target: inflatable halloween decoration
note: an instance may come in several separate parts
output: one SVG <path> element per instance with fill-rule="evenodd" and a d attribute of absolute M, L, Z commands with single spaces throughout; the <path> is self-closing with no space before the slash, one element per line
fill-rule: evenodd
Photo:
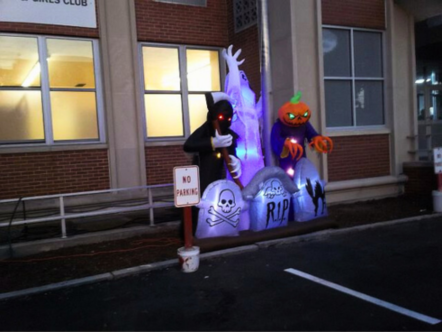
<path fill-rule="evenodd" d="M 200 191 L 204 192 L 208 185 L 213 182 L 224 178 L 224 158 L 228 158 L 230 162 L 230 168 L 236 177 L 241 176 L 241 164 L 239 160 L 236 156 L 236 142 L 238 135 L 230 129 L 233 113 L 233 108 L 229 101 L 233 99 L 223 92 L 205 93 L 206 102 L 208 110 L 207 117 L 207 121 L 192 133 L 186 141 L 183 147 L 185 152 L 194 153 L 193 164 L 199 166 L 200 182 Z M 194 233 L 198 222 L 198 209 L 192 206 L 192 216 Z"/>
<path fill-rule="evenodd" d="M 223 50 L 222 54 L 228 65 L 229 72 L 226 78 L 225 87 L 225 91 L 234 101 L 234 115 L 232 121 L 231 129 L 238 135 L 236 153 L 241 162 L 243 170 L 242 174 L 239 178 L 242 184 L 246 186 L 257 172 L 264 167 L 264 163 L 262 154 L 260 134 L 260 118 L 262 118 L 262 112 L 261 103 L 256 104 L 255 99 L 255 94 L 250 88 L 246 74 L 238 68 L 244 61 L 244 59 L 240 61 L 237 60 L 241 52 L 241 48 L 232 56 L 232 44 L 227 51 Z"/>
<path fill-rule="evenodd" d="M 203 238 L 225 236 L 236 236 L 240 233 L 238 228 L 240 221 L 240 213 L 247 208 L 246 204 L 243 199 L 239 186 L 229 180 L 219 180 L 210 184 L 204 192 L 200 202 L 197 206 L 199 209 L 198 221 L 199 220 L 195 236 L 198 238 Z"/>
<path fill-rule="evenodd" d="M 241 176 L 241 164 L 239 160 L 236 156 L 236 142 L 238 135 L 230 129 L 233 113 L 233 109 L 229 101 L 231 99 L 226 93 L 219 92 L 205 94 L 208 110 L 207 121 L 192 133 L 186 141 L 183 147 L 185 152 L 196 153 L 193 164 L 198 165 L 200 170 L 200 189 L 202 193 L 210 183 L 223 178 L 224 161 L 221 154 L 221 149 L 226 148 L 235 177 Z M 214 122 L 218 123 L 218 131 L 214 127 Z"/>
<path fill-rule="evenodd" d="M 278 119 L 273 126 L 271 134 L 271 143 L 273 151 L 279 158 L 279 164 L 292 178 L 294 173 L 296 164 L 302 157 L 306 158 L 305 143 L 306 138 L 310 142 L 309 146 L 313 148 L 318 152 L 323 153 L 328 153 L 332 151 L 333 145 L 332 140 L 328 137 L 319 135 L 312 126 L 309 121 L 311 114 L 309 107 L 304 103 L 300 101 L 302 92 L 298 92 L 292 99 L 281 107 L 278 112 Z"/>
<path fill-rule="evenodd" d="M 293 180 L 295 184 L 300 190 L 293 200 L 295 213 L 294 216 L 295 221 L 302 222 L 316 218 L 326 216 L 328 215 L 325 194 L 325 181 L 321 180 L 317 171 L 313 163 L 306 158 L 302 158 L 297 164 L 295 170 L 294 178 Z"/>
<path fill-rule="evenodd" d="M 243 198 L 248 202 L 250 218 L 250 229 L 254 231 L 259 231 L 279 227 L 287 226 L 290 209 L 290 203 L 295 194 L 299 191 L 295 184 L 290 178 L 281 168 L 273 166 L 274 167 L 266 167 L 260 170 L 248 185 L 243 189 Z"/>

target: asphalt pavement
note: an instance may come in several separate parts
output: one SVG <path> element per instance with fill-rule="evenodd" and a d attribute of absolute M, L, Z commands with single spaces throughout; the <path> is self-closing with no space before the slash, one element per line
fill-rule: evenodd
<path fill-rule="evenodd" d="M 272 247 L 262 243 L 259 250 L 226 257 L 216 257 L 202 261 L 197 272 L 186 274 L 173 267 L 124 278 L 0 301 L 0 326 L 2 330 L 125 330 L 299 330 L 349 330 L 392 331 L 397 330 L 420 331 L 438 331 L 442 330 L 442 217 L 437 216 L 423 220 L 397 223 L 347 232 L 337 232 L 332 236 L 316 237 L 313 241 L 282 244 L 284 240 L 272 242 Z"/>

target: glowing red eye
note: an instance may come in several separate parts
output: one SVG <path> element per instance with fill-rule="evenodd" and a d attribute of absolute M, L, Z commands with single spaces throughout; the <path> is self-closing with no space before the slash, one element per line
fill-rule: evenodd
<path fill-rule="evenodd" d="M 224 119 L 223 115 L 219 115 L 219 119 L 222 120 Z"/>
<path fill-rule="evenodd" d="M 228 118 L 228 121 L 231 121 L 231 118 Z"/>

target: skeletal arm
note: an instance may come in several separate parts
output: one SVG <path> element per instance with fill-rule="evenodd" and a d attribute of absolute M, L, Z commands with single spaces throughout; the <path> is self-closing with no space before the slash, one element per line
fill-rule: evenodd
<path fill-rule="evenodd" d="M 241 52 L 241 48 L 234 54 L 232 54 L 233 45 L 230 45 L 226 52 L 225 48 L 222 52 L 223 57 L 226 61 L 228 66 L 229 72 L 229 79 L 228 84 L 225 88 L 227 94 L 236 100 L 236 104 L 242 104 L 241 95 L 241 89 L 239 67 L 245 60 L 244 59 L 240 61 L 237 60 Z"/>

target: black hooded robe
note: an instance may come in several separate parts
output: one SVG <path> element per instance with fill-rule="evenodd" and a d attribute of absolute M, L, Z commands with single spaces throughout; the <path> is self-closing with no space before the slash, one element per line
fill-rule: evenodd
<path fill-rule="evenodd" d="M 207 121 L 192 133 L 186 141 L 183 147 L 185 152 L 194 153 L 198 153 L 194 157 L 193 164 L 199 166 L 200 182 L 200 192 L 202 194 L 209 184 L 217 180 L 225 178 L 224 163 L 221 153 L 222 148 L 212 149 L 211 138 L 215 136 L 215 131 L 212 124 L 212 118 L 222 114 L 226 117 L 232 117 L 233 113 L 229 102 L 225 99 L 213 104 L 213 99 L 210 93 L 206 93 L 206 100 L 209 111 Z M 227 125 L 223 127 L 221 123 L 221 135 L 226 135 L 230 134 L 233 138 L 231 147 L 226 147 L 229 154 L 236 156 L 236 142 L 238 135 L 233 131 L 229 129 Z"/>
<path fill-rule="evenodd" d="M 236 156 L 236 141 L 239 136 L 233 131 L 229 129 L 230 125 L 230 121 L 225 120 L 233 117 L 233 109 L 230 103 L 226 100 L 222 100 L 215 103 L 211 93 L 205 93 L 208 110 L 207 121 L 203 124 L 190 135 L 183 146 L 184 151 L 190 153 L 196 153 L 193 159 L 193 164 L 199 166 L 200 184 L 200 194 L 202 195 L 209 184 L 215 181 L 225 178 L 224 160 L 221 153 L 221 148 L 212 149 L 211 137 L 215 137 L 215 130 L 213 127 L 212 120 L 217 119 L 220 114 L 224 116 L 224 121 L 219 121 L 221 131 L 221 135 L 232 135 L 232 146 L 226 147 L 228 154 Z M 192 222 L 193 234 L 195 234 L 197 228 L 199 208 L 192 206 Z M 182 222 L 180 233 L 183 238 L 183 223 Z"/>

